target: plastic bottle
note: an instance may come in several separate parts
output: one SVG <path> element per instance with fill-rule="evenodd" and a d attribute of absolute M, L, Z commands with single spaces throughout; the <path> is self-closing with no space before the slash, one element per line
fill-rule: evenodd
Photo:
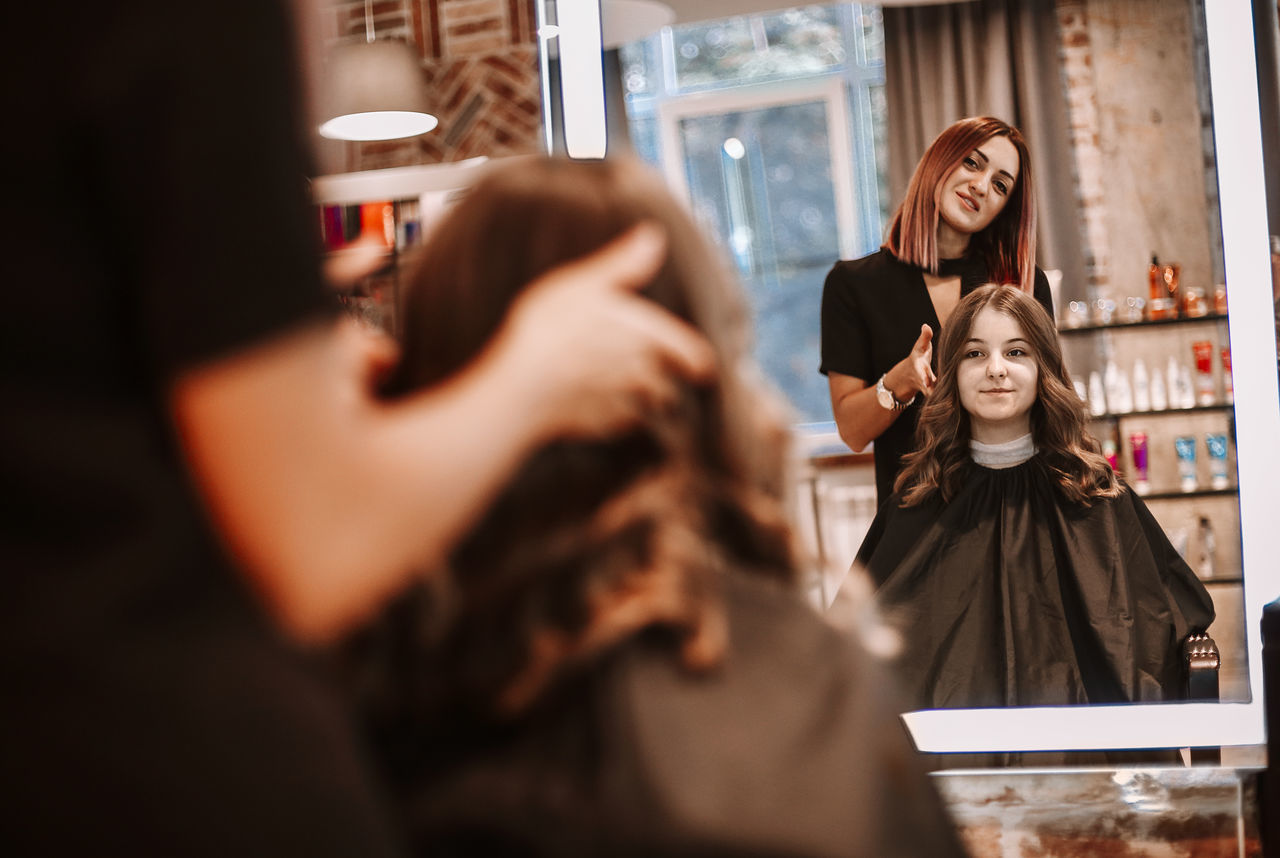
<path fill-rule="evenodd" d="M 1162 277 L 1162 268 L 1158 261 L 1157 255 L 1152 252 L 1149 270 L 1149 294 L 1148 307 L 1150 307 L 1152 302 L 1156 302 L 1165 297 L 1165 289 Z"/>
<path fill-rule="evenodd" d="M 1200 340 L 1192 343 L 1192 347 L 1196 370 L 1194 379 L 1196 404 L 1205 406 L 1214 404 L 1216 398 L 1214 386 L 1213 369 L 1213 342 L 1206 340 Z"/>
<path fill-rule="evenodd" d="M 1134 479 L 1132 485 L 1134 492 L 1139 495 L 1145 495 L 1150 492 L 1148 446 L 1148 435 L 1142 431 L 1136 431 L 1131 433 L 1129 437 L 1133 466 Z"/>
<path fill-rule="evenodd" d="M 1114 414 L 1130 413 L 1133 409 L 1133 399 L 1132 390 L 1127 374 L 1116 365 L 1115 361 L 1109 359 L 1105 365 L 1103 377 L 1106 400 L 1109 411 Z"/>
<path fill-rule="evenodd" d="M 1149 411 L 1152 407 L 1150 383 L 1145 363 L 1141 358 L 1137 358 L 1133 366 L 1132 399 L 1133 410 L 1141 412 Z"/>
<path fill-rule="evenodd" d="M 1152 371 L 1149 390 L 1151 410 L 1162 411 L 1168 408 L 1168 404 L 1167 389 L 1164 377 L 1159 368 L 1154 368 Z"/>
<path fill-rule="evenodd" d="M 1231 356 L 1231 350 L 1229 346 L 1221 349 L 1221 360 L 1223 387 L 1223 399 L 1226 404 L 1234 404 L 1234 395 L 1232 371 Z"/>
<path fill-rule="evenodd" d="M 1090 412 L 1094 416 L 1101 416 L 1107 414 L 1107 403 L 1104 386 L 1101 375 L 1095 370 L 1090 373 L 1088 387 Z"/>
<path fill-rule="evenodd" d="M 1166 378 L 1168 408 L 1178 409 L 1182 407 L 1182 396 L 1179 388 L 1180 374 L 1180 367 L 1175 357 L 1170 355 L 1167 362 L 1165 378 Z"/>
<path fill-rule="evenodd" d="M 1210 518 L 1204 516 L 1199 516 L 1198 529 L 1200 553 L 1198 559 L 1196 573 L 1202 579 L 1211 579 L 1215 576 L 1214 556 L 1216 552 L 1216 539 Z"/>
<path fill-rule="evenodd" d="M 1190 368 L 1185 364 L 1180 367 L 1179 384 L 1178 384 L 1181 394 L 1180 403 L 1179 407 L 1186 409 L 1194 408 L 1197 401 Z"/>

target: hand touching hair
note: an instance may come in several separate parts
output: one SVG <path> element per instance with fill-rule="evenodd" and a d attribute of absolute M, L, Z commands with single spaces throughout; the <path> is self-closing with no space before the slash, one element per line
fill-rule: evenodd
<path fill-rule="evenodd" d="M 558 675 L 596 657 L 617 642 L 649 629 L 668 637 L 688 667 L 706 667 L 718 661 L 726 632 L 719 582 L 731 567 L 790 580 L 795 568 L 790 532 L 783 510 L 782 425 L 762 417 L 761 399 L 736 370 L 746 360 L 747 318 L 742 298 L 717 252 L 652 171 L 633 161 L 586 162 L 536 158 L 496 168 L 462 199 L 428 240 L 407 286 L 402 318 L 404 359 L 385 387 L 390 398 L 443 381 L 475 359 L 518 304 L 526 286 L 555 266 L 599 248 L 639 223 L 655 222 L 667 233 L 668 259 L 641 294 L 705 334 L 723 369 L 712 385 L 679 384 L 673 405 L 616 440 L 559 440 L 536 452 L 479 523 L 460 543 L 431 591 L 419 592 L 413 630 L 402 644 L 415 650 L 413 678 L 421 700 L 449 698 L 486 711 L 515 712 L 531 704 Z"/>

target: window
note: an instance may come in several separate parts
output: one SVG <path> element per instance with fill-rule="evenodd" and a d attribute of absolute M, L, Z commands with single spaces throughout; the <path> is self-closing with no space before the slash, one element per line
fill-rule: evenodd
<path fill-rule="evenodd" d="M 724 245 L 745 283 L 755 318 L 756 357 L 768 375 L 789 398 L 800 422 L 828 430 L 833 426 L 826 381 L 819 374 L 819 312 L 823 280 L 835 259 L 862 256 L 879 246 L 885 220 L 883 45 L 880 10 L 874 5 L 846 4 L 813 6 L 676 27 L 620 49 L 620 59 L 632 144 L 638 155 L 662 169 L 677 192 L 686 193 L 699 220 Z"/>

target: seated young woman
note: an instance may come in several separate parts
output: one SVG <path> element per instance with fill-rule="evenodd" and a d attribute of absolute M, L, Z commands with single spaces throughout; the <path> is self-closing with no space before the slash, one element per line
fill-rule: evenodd
<path fill-rule="evenodd" d="M 402 308 L 403 358 L 385 390 L 390 398 L 439 383 L 478 359 L 525 288 L 544 272 L 603 244 L 641 222 L 655 222 L 667 235 L 669 258 L 641 294 L 693 324 L 713 344 L 721 369 L 717 383 L 680 390 L 678 406 L 617 441 L 558 441 L 538 450 L 440 569 L 350 646 L 359 709 L 416 853 L 453 855 L 629 855 L 946 856 L 963 854 L 901 724 L 881 665 L 856 638 L 827 624 L 798 596 L 796 556 L 784 508 L 785 425 L 781 410 L 757 388 L 746 356 L 748 320 L 740 292 L 724 264 L 656 174 L 636 162 L 523 159 L 495 169 L 456 204 L 425 245 Z"/>
<path fill-rule="evenodd" d="M 1189 633 L 1205 631 L 1215 617 L 1211 598 L 1144 504 L 1110 468 L 1086 427 L 1086 415 L 1066 371 L 1052 319 L 1034 299 L 1011 287 L 987 285 L 962 299 L 941 339 L 939 380 L 920 416 L 917 450 L 907 456 L 891 498 L 882 506 L 857 555 L 875 580 L 880 608 L 905 631 L 897 670 L 913 709 L 1022 706 L 1165 701 L 1180 694 L 1180 644 Z"/>

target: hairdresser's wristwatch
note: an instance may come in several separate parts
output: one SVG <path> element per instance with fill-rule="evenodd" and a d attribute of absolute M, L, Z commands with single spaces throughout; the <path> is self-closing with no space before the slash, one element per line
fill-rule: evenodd
<path fill-rule="evenodd" d="M 878 401 L 883 408 L 893 411 L 900 411 L 910 406 L 917 397 L 913 395 L 911 399 L 904 402 L 897 400 L 893 393 L 885 385 L 886 374 L 880 377 L 876 384 L 875 388 Z"/>

